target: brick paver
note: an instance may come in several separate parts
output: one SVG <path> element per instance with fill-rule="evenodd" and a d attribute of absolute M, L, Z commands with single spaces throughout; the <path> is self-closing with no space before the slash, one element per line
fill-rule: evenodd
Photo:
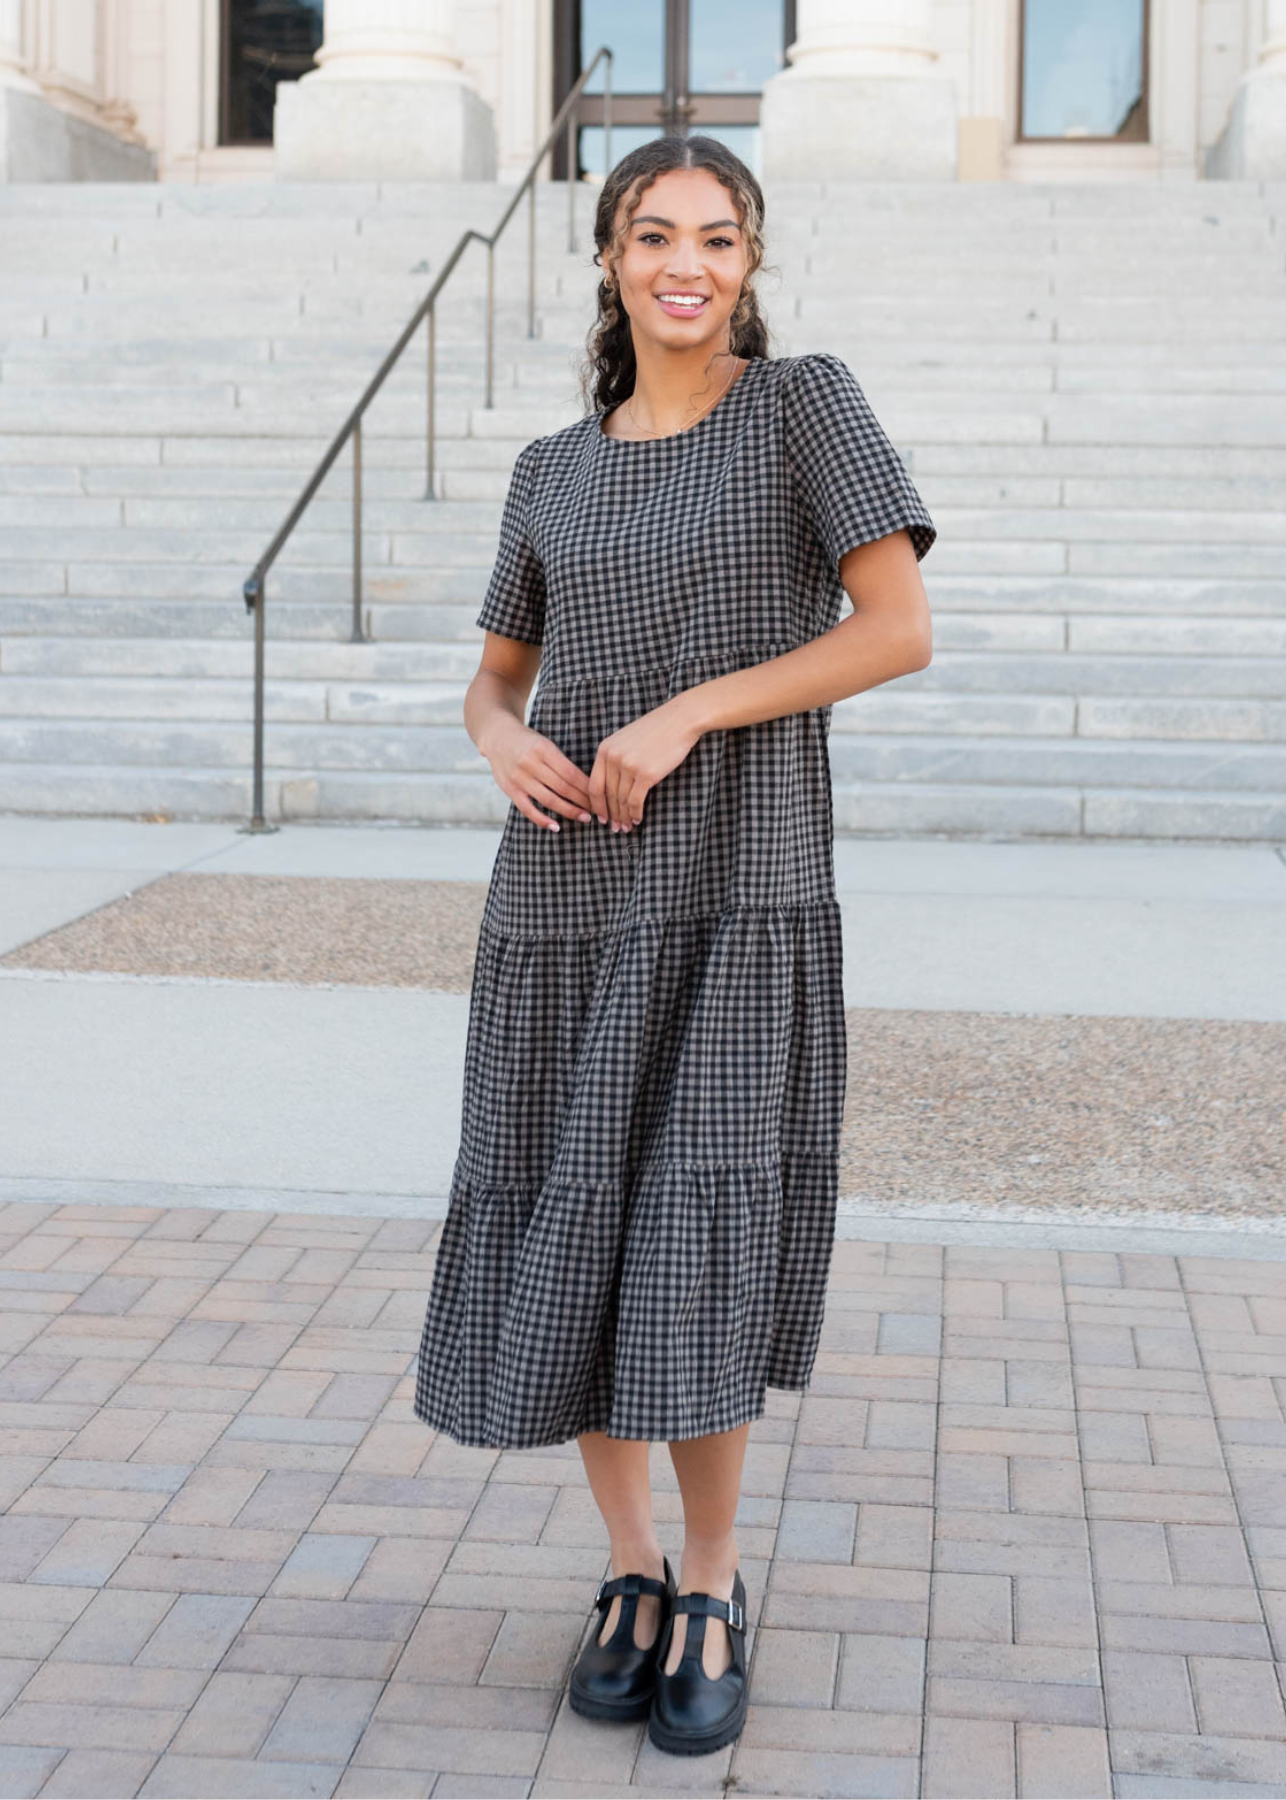
<path fill-rule="evenodd" d="M 605 1726 L 571 1714 L 564 1694 L 608 1548 L 574 1445 L 515 1452 L 461 1447 L 424 1429 L 412 1415 L 413 1365 L 439 1222 L 241 1212 L 9 1204 L 0 1220 L 0 1795 L 576 1796 L 681 1792 L 808 1796 L 1286 1794 L 1286 1262 L 838 1242 L 823 1347 L 808 1394 L 774 1392 L 750 1439 L 738 1531 L 749 1601 L 752 1705 L 739 1743 L 690 1762 L 656 1752 L 641 1725 Z M 677 1568 L 682 1512 L 668 1453 L 652 1449 L 658 1531 Z"/>

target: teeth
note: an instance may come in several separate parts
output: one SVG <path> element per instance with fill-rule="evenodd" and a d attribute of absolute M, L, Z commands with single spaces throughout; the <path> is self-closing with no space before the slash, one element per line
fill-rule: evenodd
<path fill-rule="evenodd" d="M 667 303 L 687 306 L 694 309 L 704 303 L 704 297 L 693 298 L 675 295 L 660 295 L 659 299 Z"/>

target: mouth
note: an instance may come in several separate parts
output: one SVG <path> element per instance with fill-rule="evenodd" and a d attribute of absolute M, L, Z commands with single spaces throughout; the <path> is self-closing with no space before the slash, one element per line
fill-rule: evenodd
<path fill-rule="evenodd" d="M 681 299 L 673 295 L 658 295 L 654 296 L 664 311 L 671 316 L 680 317 L 697 316 L 704 311 L 709 302 L 709 296 L 690 295 Z"/>

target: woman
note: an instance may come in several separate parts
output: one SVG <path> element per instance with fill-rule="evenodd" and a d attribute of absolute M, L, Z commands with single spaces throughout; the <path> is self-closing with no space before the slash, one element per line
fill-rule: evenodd
<path fill-rule="evenodd" d="M 751 171 L 715 139 L 666 136 L 631 151 L 606 178 L 594 223 L 601 279 L 582 420 L 525 446 L 515 463 L 494 570 L 478 621 L 489 636 L 465 701 L 465 724 L 510 804 L 483 914 L 471 994 L 461 1137 L 421 1347 L 416 1414 L 462 1444 L 521 1447 L 577 1441 L 610 1541 L 611 1573 L 594 1598 L 603 1619 L 572 1669 L 569 1703 L 594 1718 L 648 1720 L 652 1741 L 676 1754 L 715 1750 L 738 1735 L 746 1712 L 745 1606 L 734 1524 L 749 1425 L 764 1414 L 765 1388 L 805 1389 L 817 1354 L 834 1228 L 846 1055 L 827 737 L 832 703 L 928 664 L 931 626 L 918 564 L 937 534 L 924 505 L 845 364 L 827 353 L 772 359 L 751 278 L 763 262 L 763 195 Z M 667 1441 L 684 1503 L 684 1540 L 678 1581 L 654 1532 L 647 1445 Z M 839 623 L 845 589 L 856 611 Z"/>

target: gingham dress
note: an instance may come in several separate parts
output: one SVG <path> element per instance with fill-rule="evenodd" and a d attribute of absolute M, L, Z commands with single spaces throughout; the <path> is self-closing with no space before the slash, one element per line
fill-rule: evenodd
<path fill-rule="evenodd" d="M 556 834 L 509 806 L 476 945 L 465 1056 L 462 1131 L 420 1348 L 415 1413 L 462 1444 L 513 1447 L 559 1444 L 591 1429 L 630 1439 L 670 1440 L 727 1430 L 763 1415 L 766 1387 L 806 1388 L 820 1337 L 837 1202 L 837 1162 L 846 1073 L 840 909 L 834 888 L 828 706 L 734 729 L 710 730 L 644 800 L 643 822 L 628 834 L 562 817 Z M 921 559 L 937 535 L 926 508 L 846 364 L 823 353 L 752 361 L 716 405 L 684 434 L 638 441 L 608 438 L 596 412 L 523 448 L 515 465 L 479 626 L 544 647 L 528 721 L 589 775 L 602 739 L 687 688 L 784 654 L 838 624 L 845 596 L 836 565 L 848 548 L 906 527 Z"/>

